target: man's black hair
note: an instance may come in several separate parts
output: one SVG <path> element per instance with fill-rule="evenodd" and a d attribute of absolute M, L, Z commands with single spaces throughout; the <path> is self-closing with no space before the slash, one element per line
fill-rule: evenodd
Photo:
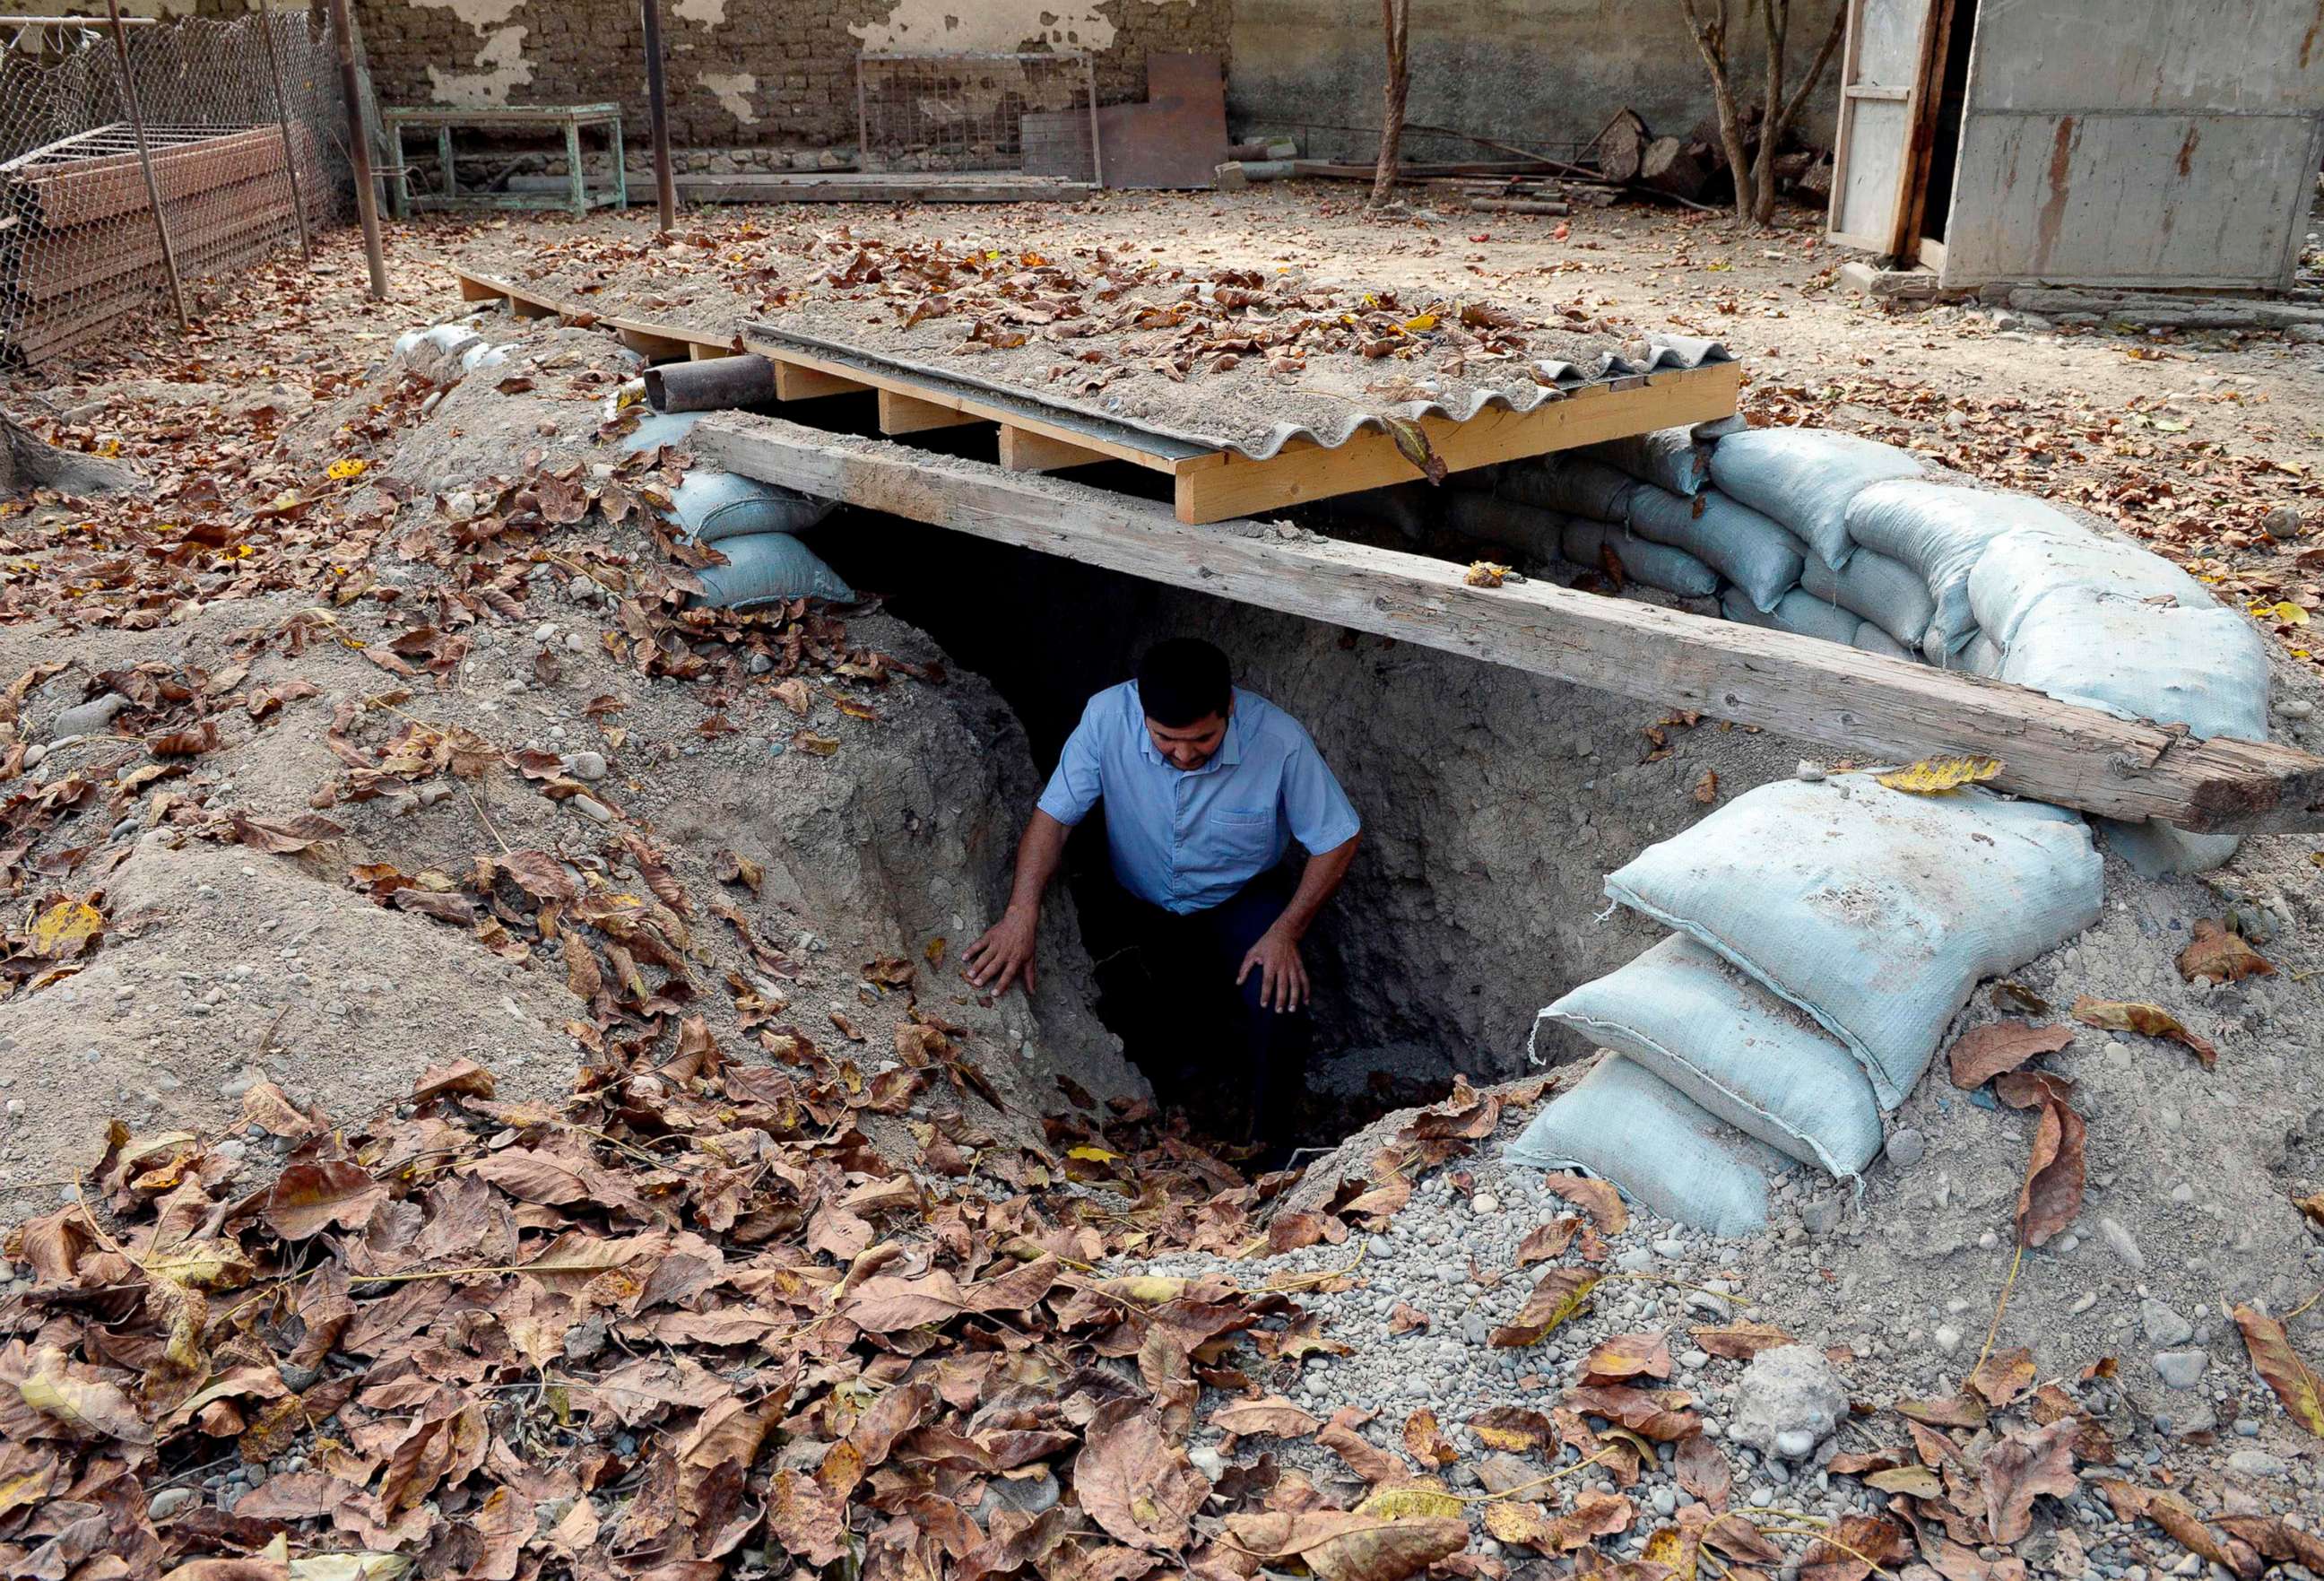
<path fill-rule="evenodd" d="M 1228 658 L 1218 647 L 1198 638 L 1167 638 L 1148 649 L 1139 663 L 1136 678 L 1144 715 L 1167 728 L 1184 729 L 1214 715 L 1224 717 L 1231 707 L 1231 684 Z"/>

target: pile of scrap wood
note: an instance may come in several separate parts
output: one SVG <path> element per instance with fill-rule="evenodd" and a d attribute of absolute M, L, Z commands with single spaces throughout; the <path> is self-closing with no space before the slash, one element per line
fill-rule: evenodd
<path fill-rule="evenodd" d="M 1498 140 L 1437 127 L 1407 125 L 1407 132 L 1463 138 L 1509 157 L 1475 161 L 1398 163 L 1398 181 L 1423 185 L 1452 201 L 1477 210 L 1556 215 L 1578 206 L 1607 207 L 1628 193 L 1654 196 L 1692 206 L 1705 206 L 1732 197 L 1733 179 L 1715 117 L 1706 116 L 1684 136 L 1655 134 L 1639 115 L 1625 107 L 1571 159 L 1555 158 Z M 1216 168 L 1216 184 L 1222 190 L 1239 190 L 1253 180 L 1302 177 L 1373 181 L 1375 164 L 1291 158 L 1253 144 L 1237 147 L 1238 158 Z M 1831 162 L 1821 151 L 1804 147 L 1778 153 L 1778 189 L 1818 199 L 1828 194 Z M 1745 158 L 1756 158 L 1761 115 L 1756 105 L 1744 111 Z"/>
<path fill-rule="evenodd" d="M 0 165 L 0 360 L 31 364 L 60 354 L 104 335 L 121 317 L 167 300 L 167 286 L 161 242 L 131 129 L 115 124 L 47 144 Z M 261 258 L 296 234 L 282 127 L 272 125 L 239 129 L 149 127 L 152 167 L 180 273 L 189 280 L 225 272 Z M 292 125 L 302 192 L 316 205 L 327 191 L 311 134 L 302 124 Z"/>
<path fill-rule="evenodd" d="M 1735 179 L 1715 116 L 1705 116 L 1683 136 L 1655 134 L 1636 112 L 1626 107 L 1614 116 L 1590 144 L 1583 157 L 1605 181 L 1637 188 L 1691 203 L 1716 202 L 1732 197 Z M 1803 146 L 1779 150 L 1775 163 L 1779 189 L 1820 200 L 1830 193 L 1831 161 L 1822 152 Z M 1745 107 L 1740 116 L 1746 161 L 1756 160 L 1764 115 L 1757 105 Z"/>

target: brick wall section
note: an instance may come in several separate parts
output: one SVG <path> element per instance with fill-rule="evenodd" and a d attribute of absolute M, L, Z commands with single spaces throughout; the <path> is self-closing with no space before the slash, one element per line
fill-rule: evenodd
<path fill-rule="evenodd" d="M 533 104 L 612 101 L 621 103 L 634 161 L 646 138 L 641 29 L 636 0 L 452 0 L 431 5 L 409 0 L 355 0 L 375 90 L 386 106 L 466 102 Z M 852 151 L 856 135 L 855 59 L 865 45 L 850 26 L 876 27 L 898 12 L 897 0 L 724 0 L 723 21 L 707 23 L 662 0 L 672 139 L 679 149 L 790 148 Z M 1205 51 L 1226 56 L 1231 29 L 1231 0 L 1098 0 L 1086 7 L 1113 30 L 1096 63 L 1101 99 L 1111 104 L 1143 98 L 1145 55 L 1150 51 Z M 1048 14 L 1062 33 L 1074 5 L 1060 3 Z M 1048 42 L 1028 37 L 1011 47 L 1036 51 Z M 951 0 L 964 12 L 993 0 Z M 710 0 L 692 0 L 688 13 L 710 11 Z M 526 30 L 520 41 L 501 37 L 515 27 Z"/>

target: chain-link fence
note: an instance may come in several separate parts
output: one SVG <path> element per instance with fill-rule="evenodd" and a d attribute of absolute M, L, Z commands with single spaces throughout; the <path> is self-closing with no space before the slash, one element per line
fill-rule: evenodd
<path fill-rule="evenodd" d="M 185 287 L 306 242 L 309 230 L 336 219 L 353 200 L 333 41 L 302 10 L 217 21 L 197 19 L 127 29 L 127 73 L 108 27 L 0 19 L 0 365 L 41 363 L 106 334 L 124 315 L 171 307 L 173 280 Z"/>

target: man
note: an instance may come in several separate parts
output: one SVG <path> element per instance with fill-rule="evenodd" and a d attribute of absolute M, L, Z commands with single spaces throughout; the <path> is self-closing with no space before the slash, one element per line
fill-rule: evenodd
<path fill-rule="evenodd" d="M 1227 657 L 1209 643 L 1179 637 L 1155 644 L 1139 661 L 1136 680 L 1096 693 L 1066 744 L 1019 846 L 1011 897 L 1001 920 L 970 946 L 964 957 L 970 983 L 1000 994 L 1020 976 L 1032 987 L 1040 897 L 1059 866 L 1068 834 L 1102 799 L 1112 874 L 1127 896 L 1158 1003 L 1190 1022 L 1180 1040 L 1218 1096 L 1240 1100 L 1235 1129 L 1282 1152 L 1309 1048 L 1309 981 L 1298 945 L 1343 878 L 1356 850 L 1360 820 L 1305 729 L 1286 713 L 1231 684 Z M 1294 840 L 1308 854 L 1296 876 L 1282 861 Z"/>

